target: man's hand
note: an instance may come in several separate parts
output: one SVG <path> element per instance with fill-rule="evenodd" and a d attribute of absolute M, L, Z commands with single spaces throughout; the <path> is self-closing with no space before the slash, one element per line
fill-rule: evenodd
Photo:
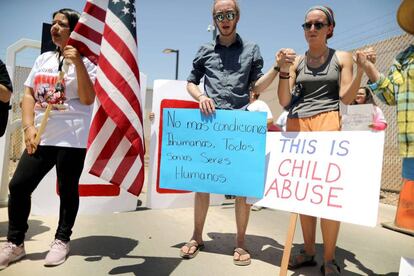
<path fill-rule="evenodd" d="M 295 60 L 296 56 L 296 54 L 294 50 L 290 48 L 281 48 L 276 55 L 276 59 L 277 63 L 279 66 L 281 71 L 284 72 L 289 72 L 290 67 L 292 66 Z"/>
<path fill-rule="evenodd" d="M 376 54 L 375 50 L 371 47 L 363 50 L 359 50 L 355 52 L 354 60 L 358 67 L 365 68 L 371 64 L 375 64 L 376 60 Z"/>
<path fill-rule="evenodd" d="M 363 50 L 367 58 L 371 63 L 375 64 L 376 62 L 376 52 L 373 47 L 370 47 L 368 48 L 364 50 Z"/>
<path fill-rule="evenodd" d="M 215 112 L 215 106 L 213 100 L 203 94 L 199 98 L 199 107 L 202 112 L 206 115 L 209 115 Z"/>

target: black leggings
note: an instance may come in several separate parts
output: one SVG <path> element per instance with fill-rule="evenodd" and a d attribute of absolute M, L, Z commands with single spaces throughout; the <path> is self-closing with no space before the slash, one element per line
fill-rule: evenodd
<path fill-rule="evenodd" d="M 55 238 L 63 241 L 68 242 L 72 233 L 72 228 L 75 221 L 79 205 L 79 200 L 78 183 L 82 171 L 86 153 L 86 149 L 82 148 L 75 148 L 51 146 L 39 146 L 34 155 L 28 155 L 26 149 L 23 153 L 9 186 L 10 194 L 8 205 L 9 224 L 7 240 L 18 245 L 23 243 L 26 232 L 28 228 L 28 219 L 31 207 L 31 195 L 45 175 L 56 165 L 56 169 L 60 200 L 60 210 L 58 227 L 56 231 Z"/>

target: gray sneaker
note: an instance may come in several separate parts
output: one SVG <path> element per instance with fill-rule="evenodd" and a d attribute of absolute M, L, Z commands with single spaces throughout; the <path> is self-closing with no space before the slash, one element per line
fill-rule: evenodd
<path fill-rule="evenodd" d="M 19 260 L 24 257 L 26 253 L 25 252 L 24 246 L 23 242 L 21 245 L 16 245 L 10 242 L 7 242 L 3 247 L 0 253 L 0 270 L 2 270 L 7 267 L 10 263 L 15 262 Z"/>
<path fill-rule="evenodd" d="M 55 239 L 50 246 L 51 248 L 48 253 L 45 259 L 45 266 L 56 266 L 61 264 L 65 261 L 68 254 L 70 250 L 69 242 L 67 243 L 64 242 L 58 239 Z"/>

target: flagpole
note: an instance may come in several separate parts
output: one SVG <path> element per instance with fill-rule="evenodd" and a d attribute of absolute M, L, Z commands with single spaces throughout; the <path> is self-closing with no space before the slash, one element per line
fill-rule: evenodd
<path fill-rule="evenodd" d="M 42 134 L 43 134 L 46 127 L 49 115 L 52 108 L 53 104 L 49 102 L 44 114 L 44 117 L 43 117 L 40 125 L 35 137 L 34 144 L 35 142 L 36 147 L 33 152 L 35 152 L 37 148 L 37 147 L 40 143 L 40 141 Z M 64 68 L 60 71 L 59 72 L 57 83 L 63 84 L 62 83 L 65 73 L 68 71 L 68 66 L 69 66 L 68 62 L 64 62 L 63 67 Z"/>
<path fill-rule="evenodd" d="M 36 149 L 40 142 L 41 136 L 43 133 L 46 127 L 48 118 L 51 110 L 52 105 L 53 104 L 49 103 L 45 111 L 45 113 L 40 125 L 40 126 L 35 137 L 35 138 L 34 142 L 36 146 L 35 150 Z"/>

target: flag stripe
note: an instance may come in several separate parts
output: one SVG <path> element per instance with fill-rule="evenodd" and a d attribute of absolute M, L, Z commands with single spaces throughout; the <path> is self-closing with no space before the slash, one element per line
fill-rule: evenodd
<path fill-rule="evenodd" d="M 126 175 L 124 183 L 130 183 L 128 182 L 134 183 L 126 190 L 129 192 L 133 194 L 138 194 L 141 192 L 142 188 L 142 184 L 144 180 L 144 170 L 143 155 L 139 155 L 139 159 L 138 157 L 135 162 L 131 168 L 128 172 L 127 177 Z M 138 172 L 138 174 L 134 173 L 132 172 Z M 125 186 L 120 186 L 123 187 L 127 187 Z"/>
<path fill-rule="evenodd" d="M 137 43 L 136 41 L 129 31 L 121 21 L 110 11 L 108 11 L 108 13 L 106 23 L 106 27 L 108 28 L 108 32 L 104 38 L 108 39 L 113 36 L 112 35 L 116 35 L 121 38 L 124 42 L 124 45 L 125 49 L 123 50 L 129 49 L 129 53 L 133 53 L 134 57 L 130 57 L 132 63 L 133 59 L 137 64 L 136 53 L 137 47 Z M 114 33 L 115 28 L 117 30 L 116 34 L 114 34 Z M 138 71 L 134 71 L 137 73 L 137 77 L 139 76 Z"/>
<path fill-rule="evenodd" d="M 113 91 L 118 90 L 106 77 L 103 72 L 98 71 L 97 76 L 97 80 L 95 83 L 95 91 L 100 94 L 100 102 L 105 103 L 106 107 L 104 107 L 106 113 L 114 120 L 118 127 L 122 129 L 128 138 L 131 142 L 138 138 L 139 134 L 143 131 L 140 118 L 130 107 L 124 96 L 118 94 L 112 93 L 108 95 L 106 91 Z"/>
<path fill-rule="evenodd" d="M 129 68 L 128 74 L 132 74 L 136 75 L 138 71 L 138 66 L 136 62 L 134 57 L 135 53 L 130 51 L 126 51 L 122 52 L 122 56 L 119 54 L 122 49 L 127 49 L 124 41 L 114 32 L 110 32 L 105 38 L 101 46 L 102 50 L 105 54 L 116 55 L 120 59 L 113 59 L 113 61 L 117 61 L 120 63 L 121 61 L 125 62 L 117 65 L 127 69 Z M 139 87 L 138 82 L 134 82 L 133 87 Z M 126 79 L 129 81 L 137 81 L 137 79 L 130 79 L 132 80 Z"/>
<path fill-rule="evenodd" d="M 95 160 L 100 159 L 104 159 L 103 149 L 107 145 L 101 142 L 104 141 L 108 141 L 110 144 L 115 142 L 110 140 L 111 135 L 115 132 L 116 126 L 106 115 L 104 109 L 100 106 L 95 114 L 94 118 L 91 124 L 88 143 L 88 148 L 94 150 L 88 150 L 85 162 L 85 168 L 92 174 L 100 178 L 105 166 L 109 160 L 106 160 L 106 162 L 94 162 Z"/>
<path fill-rule="evenodd" d="M 103 127 L 107 117 L 105 113 L 105 110 L 99 105 L 96 112 L 93 116 L 93 119 L 91 123 L 88 140 L 88 149 L 90 146 L 96 138 L 96 137 L 101 131 L 102 127 Z M 114 127 L 113 125 L 111 129 L 106 129 L 105 132 L 108 133 L 112 132 Z"/>
<path fill-rule="evenodd" d="M 68 44 L 70 45 L 74 45 L 81 54 L 86 57 L 90 60 L 95 64 L 99 63 L 98 62 L 99 57 L 100 45 L 98 45 L 94 43 L 93 42 L 77 33 L 72 32 L 71 37 L 69 40 Z"/>
<path fill-rule="evenodd" d="M 102 34 L 97 31 L 94 30 L 96 29 L 91 28 L 90 25 L 82 24 L 83 23 L 78 23 L 78 26 L 77 33 L 84 37 L 89 37 L 87 38 L 96 44 L 100 46 L 102 38 Z"/>
<path fill-rule="evenodd" d="M 93 4 L 92 1 L 88 1 L 85 6 L 84 11 L 85 14 L 89 14 L 96 18 L 97 19 L 102 22 L 105 22 L 106 13 L 107 3 L 108 1 L 96 1 Z M 101 3 L 102 3 L 102 5 L 98 5 Z M 105 3 L 105 2 L 106 2 L 106 6 Z"/>
<path fill-rule="evenodd" d="M 131 168 L 137 158 L 137 156 L 138 152 L 137 152 L 135 147 L 131 146 L 130 146 L 129 150 L 124 154 L 125 158 L 122 159 L 120 163 L 111 180 L 115 183 L 122 183 L 126 176 L 128 172 Z M 128 169 L 123 169 L 123 168 L 127 168 Z"/>
<path fill-rule="evenodd" d="M 91 168 L 90 170 L 92 174 L 97 175 L 95 176 L 100 176 L 102 175 L 109 160 L 117 147 L 117 146 L 122 139 L 123 137 L 118 128 L 115 128 L 113 132 L 111 134 L 107 141 L 108 141 L 104 146 L 97 157 L 95 162 Z M 107 173 L 109 172 L 104 172 Z"/>
<path fill-rule="evenodd" d="M 134 82 L 131 87 L 130 82 L 136 81 L 136 79 L 126 82 L 123 91 L 119 91 L 119 93 L 111 93 L 107 95 L 112 98 L 120 97 L 125 99 L 121 99 L 117 98 L 116 103 L 122 106 L 122 108 L 128 109 L 128 112 L 133 112 L 130 117 L 131 123 L 133 125 L 139 124 L 142 119 L 141 117 L 142 111 L 139 104 L 138 106 L 139 100 L 133 92 Z M 125 77 L 129 77 L 127 70 L 120 72 L 115 69 L 103 55 L 101 55 L 100 60 L 101 64 L 104 64 L 107 68 L 108 75 L 104 75 L 113 86 L 123 81 L 125 81 Z M 132 115 L 136 116 L 138 117 L 133 117 Z"/>

